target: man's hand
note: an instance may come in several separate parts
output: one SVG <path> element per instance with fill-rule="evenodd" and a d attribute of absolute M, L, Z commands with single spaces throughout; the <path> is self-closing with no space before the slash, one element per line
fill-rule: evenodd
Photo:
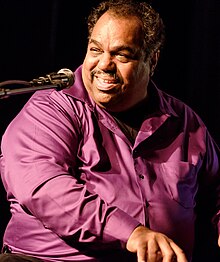
<path fill-rule="evenodd" d="M 172 240 L 163 234 L 153 231 L 143 226 L 139 226 L 133 231 L 128 240 L 126 246 L 129 251 L 137 254 L 137 262 L 171 262 L 175 261 L 180 262 L 187 262 L 186 257 L 182 249 L 175 244 Z"/>

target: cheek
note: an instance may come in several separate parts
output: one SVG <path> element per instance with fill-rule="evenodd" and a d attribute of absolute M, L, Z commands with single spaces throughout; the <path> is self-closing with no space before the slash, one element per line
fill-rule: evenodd
<path fill-rule="evenodd" d="M 140 79 L 145 78 L 148 76 L 149 76 L 150 69 L 148 64 L 143 62 L 139 62 L 139 63 L 132 64 L 127 66 L 128 67 L 123 68 L 119 68 L 122 76 L 124 80 L 125 81 L 129 83 L 133 82 L 140 81 Z"/>
<path fill-rule="evenodd" d="M 117 66 L 117 69 L 118 73 L 122 79 L 125 86 L 126 85 L 132 83 L 133 83 L 133 82 L 136 77 L 136 68 L 132 66 L 128 66 L 129 65 L 125 66 Z"/>
<path fill-rule="evenodd" d="M 83 63 L 83 70 L 85 73 L 86 74 L 90 71 L 91 65 L 91 64 L 88 59 L 85 58 L 84 62 Z"/>
<path fill-rule="evenodd" d="M 82 68 L 82 75 L 83 81 L 85 86 L 87 87 L 91 85 L 92 78 L 91 76 L 91 72 L 87 64 L 85 63 L 83 63 Z"/>
<path fill-rule="evenodd" d="M 131 86 L 138 84 L 136 83 L 140 81 L 140 77 L 144 77 L 143 76 L 140 71 L 136 68 L 132 68 L 131 70 L 128 70 L 125 72 L 124 73 L 122 72 L 123 81 L 125 86 L 128 85 L 133 85 Z"/>
<path fill-rule="evenodd" d="M 99 59 L 92 57 L 87 53 L 83 62 L 83 67 L 86 69 L 84 70 L 90 72 L 97 66 L 98 60 Z"/>
<path fill-rule="evenodd" d="M 146 90 L 146 88 L 149 82 L 149 69 L 146 65 L 142 66 L 138 66 L 134 68 L 132 68 L 129 72 L 128 70 L 126 75 L 124 75 L 124 91 L 131 95 L 131 94 L 134 95 L 135 93 L 135 97 L 141 97 L 145 96 Z"/>
<path fill-rule="evenodd" d="M 134 75 L 134 80 L 137 85 L 137 82 L 140 86 L 144 86 L 144 88 L 147 86 L 150 78 L 150 69 L 148 65 L 145 64 L 141 66 L 136 68 Z"/>
<path fill-rule="evenodd" d="M 87 82 L 88 81 L 92 81 L 91 73 L 94 69 L 96 67 L 96 63 L 94 59 L 90 59 L 88 58 L 90 57 L 86 56 L 83 62 L 82 69 L 83 80 Z"/>
<path fill-rule="evenodd" d="M 145 77 L 150 75 L 150 68 L 149 63 L 144 63 L 144 62 L 140 64 L 139 65 L 136 69 L 136 72 L 137 78 L 142 78 L 144 75 Z"/>

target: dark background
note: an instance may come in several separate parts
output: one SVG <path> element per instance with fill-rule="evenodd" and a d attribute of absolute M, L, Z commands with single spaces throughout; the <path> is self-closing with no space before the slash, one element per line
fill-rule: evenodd
<path fill-rule="evenodd" d="M 161 56 L 154 78 L 159 87 L 187 103 L 201 116 L 218 145 L 220 145 L 220 111 L 218 107 L 220 100 L 220 0 L 153 0 L 152 4 L 160 13 L 165 23 L 167 32 L 167 41 Z M 86 51 L 87 37 L 86 19 L 90 9 L 100 1 L 80 0 L 82 1 L 71 0 L 0 0 L 0 82 L 15 79 L 28 81 L 51 72 L 56 72 L 60 69 L 66 67 L 74 71 L 82 62 Z M 7 125 L 23 106 L 31 94 L 22 94 L 0 100 L 0 138 Z M 0 189 L 0 230 L 2 233 L 9 218 L 8 207 L 5 200 L 5 192 L 1 184 Z M 198 261 L 215 261 L 203 257 Z"/>

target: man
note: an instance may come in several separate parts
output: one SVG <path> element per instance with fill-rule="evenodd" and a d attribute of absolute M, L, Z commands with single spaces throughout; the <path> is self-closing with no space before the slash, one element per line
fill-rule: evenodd
<path fill-rule="evenodd" d="M 151 80 L 164 40 L 164 26 L 159 16 L 148 4 L 122 0 L 101 3 L 91 14 L 88 21 L 89 36 L 87 53 L 83 64 L 75 71 L 75 82 L 71 88 L 61 91 L 47 90 L 36 92 L 9 126 L 2 139 L 1 176 L 11 204 L 12 217 L 8 225 L 4 236 L 3 259 L 16 259 L 13 261 L 40 261 L 146 261 L 151 262 L 160 261 L 167 262 L 174 261 L 183 262 L 190 261 L 193 253 L 196 212 L 200 200 L 213 207 L 214 224 L 220 226 L 218 205 L 220 195 L 219 150 L 202 121 L 187 105 L 158 89 Z"/>

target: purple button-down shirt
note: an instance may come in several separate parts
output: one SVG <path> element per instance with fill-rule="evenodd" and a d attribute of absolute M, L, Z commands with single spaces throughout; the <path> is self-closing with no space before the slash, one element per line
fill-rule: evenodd
<path fill-rule="evenodd" d="M 1 175 L 11 206 L 12 216 L 4 236 L 4 244 L 8 245 L 13 251 L 36 256 L 48 261 L 133 261 L 125 251 L 125 244 L 131 233 L 138 224 L 143 224 L 172 238 L 186 253 L 189 258 L 192 252 L 194 237 L 195 208 L 197 204 L 196 194 L 200 189 L 198 181 L 210 188 L 210 195 L 219 192 L 219 150 L 199 117 L 185 104 L 156 88 L 152 82 L 150 86 L 157 101 L 156 112 L 144 120 L 133 145 L 122 132 L 114 118 L 107 112 L 96 105 L 89 97 L 84 87 L 81 76 L 81 66 L 75 71 L 75 82 L 71 88 L 62 91 L 50 90 L 36 91 L 7 129 L 2 139 Z M 218 223 L 218 211 L 216 207 L 215 223 Z"/>

